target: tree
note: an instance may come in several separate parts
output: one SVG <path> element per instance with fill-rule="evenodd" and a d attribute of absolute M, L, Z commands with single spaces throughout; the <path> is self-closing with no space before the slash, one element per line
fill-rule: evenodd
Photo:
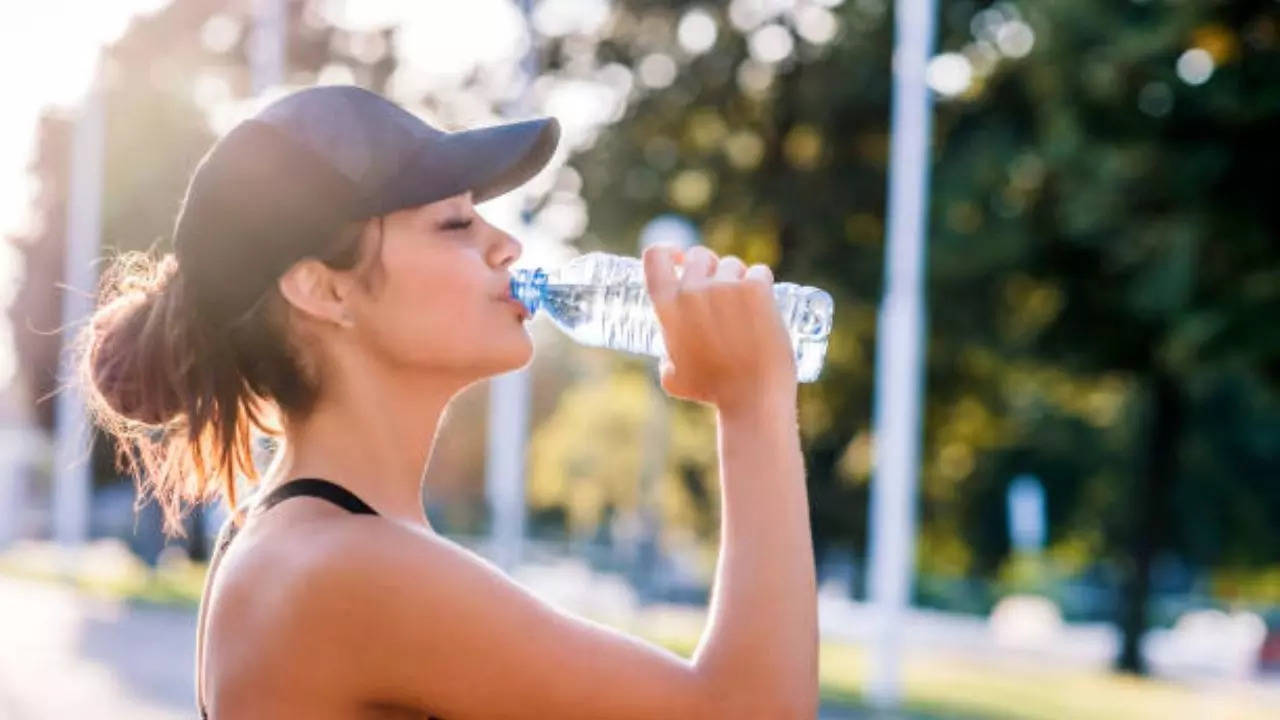
<path fill-rule="evenodd" d="M 1278 287 L 1277 213 L 1267 198 L 1266 158 L 1277 157 L 1274 123 L 1280 111 L 1276 10 L 1265 2 L 1204 5 L 1059 1 L 1034 4 L 942 2 L 940 48 L 953 54 L 934 67 L 939 87 L 954 86 L 956 98 L 937 107 L 929 279 L 930 326 L 920 540 L 922 571 L 994 574 L 1009 552 L 998 510 L 1004 487 L 1016 472 L 1037 471 L 1048 483 L 1054 542 L 1110 564 L 1122 578 L 1117 620 L 1125 632 L 1120 666 L 1140 671 L 1139 639 L 1146 624 L 1152 559 L 1172 552 L 1205 569 L 1238 562 L 1274 562 L 1277 534 L 1255 518 L 1280 502 L 1280 457 L 1265 428 L 1275 427 Z M 869 361 L 880 272 L 890 43 L 887 2 L 863 1 L 838 6 L 839 33 L 827 44 L 820 8 L 740 2 L 710 13 L 721 32 L 704 52 L 681 47 L 677 37 L 694 3 L 627 3 L 595 55 L 636 70 L 642 89 L 619 122 L 579 162 L 592 211 L 590 241 L 623 250 L 640 224 L 657 212 L 674 209 L 696 219 L 713 249 L 773 264 L 779 276 L 828 288 L 837 299 L 836 324 L 824 379 L 801 397 L 818 546 L 861 536 L 868 448 Z M 1249 527 L 1247 544 L 1234 540 L 1232 527 Z"/>

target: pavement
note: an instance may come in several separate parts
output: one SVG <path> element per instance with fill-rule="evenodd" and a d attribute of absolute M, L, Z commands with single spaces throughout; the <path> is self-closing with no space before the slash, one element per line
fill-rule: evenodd
<path fill-rule="evenodd" d="M 136 720 L 168 720 L 192 717 L 195 615 L 182 609 L 132 607 L 127 604 L 93 599 L 62 585 L 0 575 L 0 720 L 41 720 L 57 718 L 116 718 Z"/>

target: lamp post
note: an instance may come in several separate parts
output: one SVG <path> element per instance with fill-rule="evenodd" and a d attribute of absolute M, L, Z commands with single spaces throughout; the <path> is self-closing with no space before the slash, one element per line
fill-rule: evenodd
<path fill-rule="evenodd" d="M 641 592 L 649 594 L 653 589 L 658 557 L 658 540 L 661 528 L 659 493 L 659 482 L 666 464 L 667 441 L 669 433 L 669 406 L 659 385 L 656 392 L 651 392 L 652 401 L 645 434 L 645 450 L 642 461 L 639 496 L 640 535 L 637 552 L 636 575 Z M 684 251 L 700 242 L 700 234 L 696 226 L 684 216 L 669 213 L 654 217 L 642 229 L 638 237 L 638 252 L 641 257 L 647 247 L 657 244 L 675 245 Z M 653 384 L 658 385 L 659 379 L 653 375 Z"/>
<path fill-rule="evenodd" d="M 94 76 L 81 106 L 73 131 L 67 211 L 64 275 L 65 286 L 61 306 L 64 331 L 62 337 L 64 350 L 70 347 L 76 327 L 92 312 L 96 285 L 95 260 L 98 255 L 101 235 L 105 125 L 101 62 L 99 58 Z M 92 485 L 91 436 L 83 398 L 71 381 L 74 369 L 63 361 L 61 386 L 66 389 L 57 395 L 56 406 L 52 509 L 54 537 L 66 551 L 64 571 L 71 571 L 75 553 L 87 539 Z"/>
<path fill-rule="evenodd" d="M 525 472 L 526 438 L 528 425 L 530 382 L 528 366 L 518 370 L 494 377 L 489 382 L 489 406 L 485 471 L 485 488 L 490 517 L 491 537 L 491 561 L 508 573 L 517 566 L 523 557 L 526 527 Z M 530 39 L 529 49 L 522 60 L 522 89 L 518 96 L 506 109 L 510 112 L 523 115 L 531 105 L 530 89 L 538 67 L 534 32 L 531 20 L 532 0 L 518 0 Z M 512 192 L 523 192 L 518 188 Z"/>
<path fill-rule="evenodd" d="M 921 378 L 925 339 L 924 267 L 930 154 L 929 143 L 931 100 L 924 73 L 933 47 L 936 0 L 896 0 L 890 159 L 884 291 L 878 318 L 875 397 L 875 475 L 871 494 L 869 590 L 877 627 L 868 693 L 873 705 L 896 705 L 900 697 L 902 627 L 909 601 L 914 560 L 915 505 L 920 435 Z"/>

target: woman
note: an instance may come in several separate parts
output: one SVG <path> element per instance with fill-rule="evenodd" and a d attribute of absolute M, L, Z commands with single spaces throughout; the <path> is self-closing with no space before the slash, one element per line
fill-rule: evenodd
<path fill-rule="evenodd" d="M 220 533 L 200 609 L 195 685 L 201 716 L 218 720 L 249 718 L 800 718 L 816 714 L 816 608 L 806 492 L 797 432 L 795 367 L 788 338 L 772 302 L 770 270 L 702 249 L 652 248 L 644 254 L 645 274 L 669 352 L 661 382 L 668 394 L 717 408 L 723 501 L 722 546 L 707 629 L 691 660 L 554 609 L 474 555 L 435 533 L 423 511 L 422 482 L 441 417 L 452 397 L 478 380 L 523 367 L 533 355 L 524 308 L 509 298 L 509 268 L 522 246 L 476 213 L 474 205 L 521 184 L 546 164 L 558 140 L 558 123 L 548 118 L 443 134 L 377 94 L 350 87 L 322 87 L 290 94 L 236 127 L 211 148 L 193 175 L 174 230 L 174 255 L 122 255 L 105 275 L 103 300 L 82 338 L 81 368 L 96 420 L 118 440 L 120 462 L 163 505 L 167 530 L 177 528 L 184 505 L 222 495 L 235 511 Z M 253 470 L 250 427 L 278 437 L 278 449 L 261 478 Z M 236 508 L 235 477 L 254 479 L 258 488 L 245 511 Z"/>

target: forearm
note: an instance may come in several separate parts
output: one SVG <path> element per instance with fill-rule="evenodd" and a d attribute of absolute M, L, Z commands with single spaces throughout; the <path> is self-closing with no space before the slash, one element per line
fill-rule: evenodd
<path fill-rule="evenodd" d="M 794 395 L 781 394 L 778 400 L 763 401 L 718 414 L 722 501 L 720 554 L 707 629 L 693 661 L 721 689 L 804 713 L 817 702 L 817 621 L 814 564 L 803 459 L 800 449 Z"/>

